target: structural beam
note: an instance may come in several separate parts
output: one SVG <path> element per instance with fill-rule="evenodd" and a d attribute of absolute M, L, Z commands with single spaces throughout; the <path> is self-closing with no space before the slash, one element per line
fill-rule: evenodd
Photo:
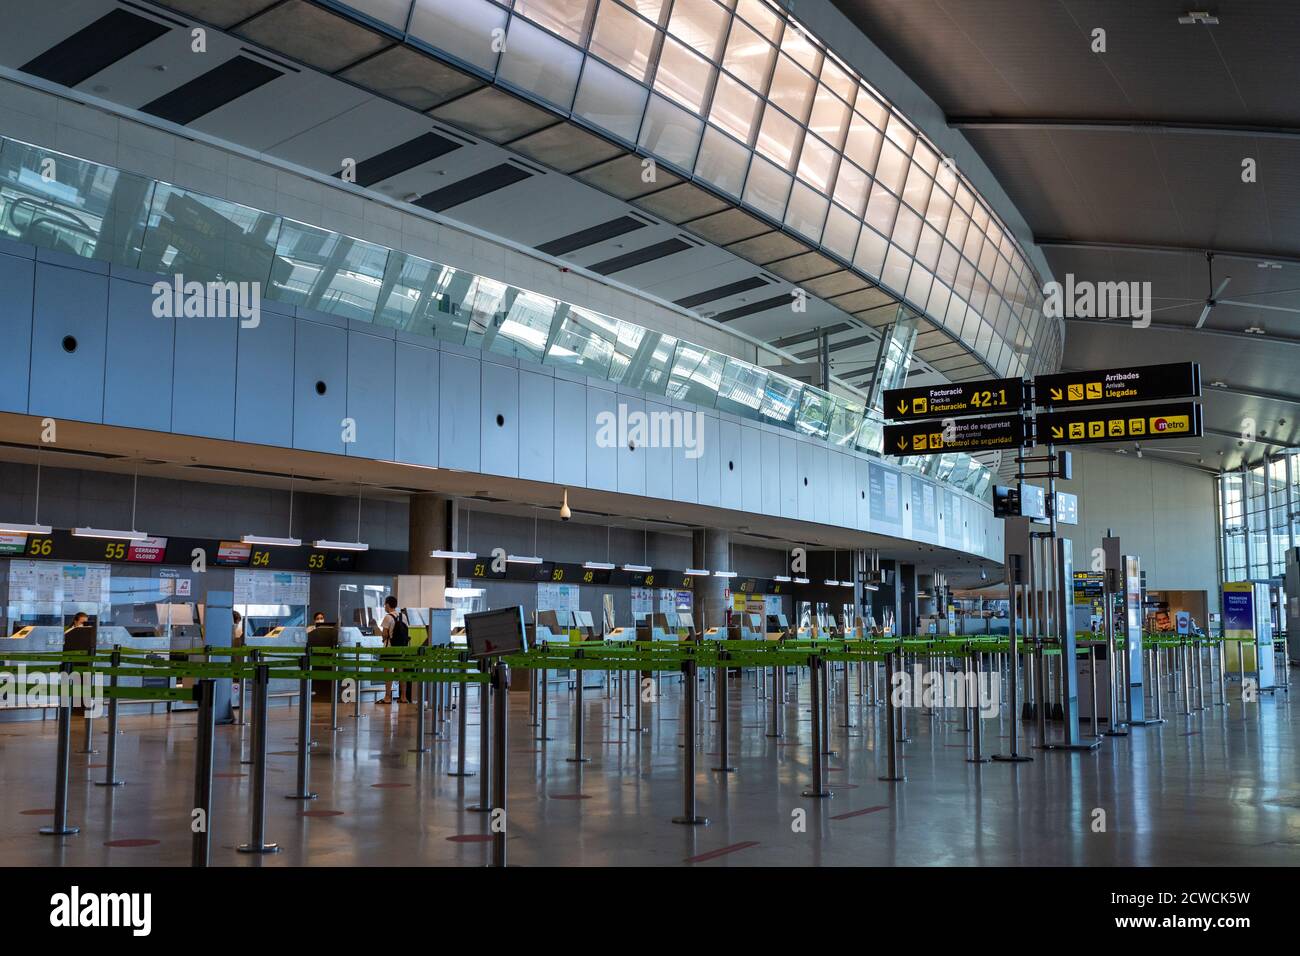
<path fill-rule="evenodd" d="M 1207 327 L 1197 328 L 1193 326 L 1174 323 L 1153 322 L 1141 329 L 1143 332 L 1151 330 L 1237 339 L 1243 339 L 1263 344 L 1276 344 L 1294 346 L 1300 345 L 1300 338 L 1276 335 L 1272 333 L 1260 334 L 1230 330 L 1212 329 Z M 1129 319 L 1102 319 L 1071 317 L 1066 317 L 1065 322 L 1072 324 L 1109 326 L 1126 329 L 1133 328 Z"/>
<path fill-rule="evenodd" d="M 1259 138 L 1300 139 L 1300 128 L 1254 124 L 1093 118 L 1029 117 L 988 117 L 956 116 L 947 118 L 948 126 L 959 129 L 1155 133 Z"/>
<path fill-rule="evenodd" d="M 1203 258 L 1207 252 L 1217 257 L 1253 261 L 1268 261 L 1293 264 L 1300 264 L 1300 256 L 1260 251 L 1213 249 L 1191 245 L 1142 243 L 1107 240 L 1084 240 L 1061 237 L 1044 236 L 1034 238 L 1034 244 L 1042 248 L 1066 248 L 1181 255 L 1195 255 Z"/>

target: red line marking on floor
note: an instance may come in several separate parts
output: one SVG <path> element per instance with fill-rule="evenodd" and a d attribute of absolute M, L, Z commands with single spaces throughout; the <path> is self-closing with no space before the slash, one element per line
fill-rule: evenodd
<path fill-rule="evenodd" d="M 859 785 L 851 784 L 837 784 L 833 785 L 828 785 L 827 788 L 831 790 L 852 789 L 857 789 Z"/>
<path fill-rule="evenodd" d="M 759 845 L 757 841 L 747 841 L 724 847 L 685 859 L 686 863 L 697 863 L 706 862 L 728 854 Z"/>
<path fill-rule="evenodd" d="M 298 751 L 293 751 L 268 752 L 268 756 L 297 756 Z"/>
<path fill-rule="evenodd" d="M 462 843 L 483 842 L 487 842 L 493 839 L 493 834 L 462 834 L 445 838 L 450 842 Z"/>
<path fill-rule="evenodd" d="M 92 763 L 87 765 L 87 769 L 98 769 L 107 767 L 107 764 L 103 763 Z"/>
<path fill-rule="evenodd" d="M 888 809 L 887 805 L 881 805 L 852 811 L 830 817 L 833 820 L 843 820 Z"/>
<path fill-rule="evenodd" d="M 325 810 L 308 810 L 300 811 L 298 815 L 303 817 L 314 818 L 332 817 L 337 816 L 344 815 L 345 811 L 329 810 Z"/>
<path fill-rule="evenodd" d="M 103 846 L 117 848 L 127 848 L 151 846 L 158 845 L 161 841 L 154 839 L 129 838 L 109 841 L 105 842 Z"/>
<path fill-rule="evenodd" d="M 548 795 L 550 799 L 562 800 L 582 800 L 591 799 L 590 795 L 578 793 L 580 794 L 550 794 Z"/>
<path fill-rule="evenodd" d="M 406 788 L 412 785 L 408 783 L 376 783 L 371 785 L 372 788 L 381 789 L 391 789 Z"/>
<path fill-rule="evenodd" d="M 55 811 L 52 809 L 28 809 L 19 811 L 21 815 L 53 815 Z"/>
<path fill-rule="evenodd" d="M 242 778 L 247 776 L 247 774 L 240 772 L 222 772 L 213 774 L 214 778 Z"/>

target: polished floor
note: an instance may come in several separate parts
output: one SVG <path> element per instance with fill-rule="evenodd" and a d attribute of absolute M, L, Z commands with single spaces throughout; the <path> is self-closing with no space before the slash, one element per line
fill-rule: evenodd
<path fill-rule="evenodd" d="M 768 739 L 764 702 L 747 674 L 731 686 L 732 774 L 716 773 L 716 726 L 703 682 L 697 784 L 698 810 L 711 824 L 696 828 L 670 822 L 682 811 L 681 682 L 665 677 L 659 702 L 646 706 L 646 734 L 637 735 L 600 688 L 585 692 L 585 764 L 570 763 L 572 694 L 551 696 L 550 742 L 537 741 L 525 692 L 511 693 L 509 751 L 510 863 L 523 865 L 790 866 L 825 865 L 1300 865 L 1300 788 L 1296 708 L 1283 692 L 1243 706 L 1238 700 L 1186 717 L 1165 712 L 1169 721 L 1105 741 L 1096 753 L 1070 754 L 1032 749 L 1033 725 L 1025 723 L 1030 764 L 967 763 L 969 741 L 956 711 L 927 716 L 910 710 L 905 783 L 880 782 L 886 760 L 877 725 L 884 713 L 850 696 L 852 728 L 846 737 L 839 694 L 832 697 L 831 799 L 807 799 L 812 746 L 805 681 L 786 707 L 786 736 Z M 491 854 L 486 816 L 465 809 L 478 801 L 480 779 L 449 776 L 456 754 L 454 717 L 426 754 L 414 754 L 414 708 L 365 704 L 359 721 L 343 706 L 336 734 L 327 730 L 328 706 L 316 705 L 311 785 L 320 797 L 308 803 L 286 799 L 295 785 L 296 708 L 271 709 L 266 838 L 282 847 L 276 855 L 248 856 L 233 849 L 249 837 L 251 768 L 239 763 L 252 738 L 248 726 L 217 727 L 212 850 L 213 866 L 480 865 Z M 95 755 L 82 754 L 81 726 L 74 731 L 68 820 L 82 832 L 65 838 L 37 834 L 52 819 L 57 721 L 0 723 L 0 865 L 189 865 L 195 715 L 176 713 L 122 718 L 118 760 L 122 788 L 102 788 L 106 720 L 95 722 Z M 469 770 L 478 768 L 477 699 L 470 693 L 467 737 Z M 1005 749 L 1008 721 L 1003 718 L 984 722 L 986 752 Z"/>

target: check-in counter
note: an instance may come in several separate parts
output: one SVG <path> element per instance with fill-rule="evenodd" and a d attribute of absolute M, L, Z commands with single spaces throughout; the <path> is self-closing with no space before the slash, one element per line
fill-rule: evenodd
<path fill-rule="evenodd" d="M 10 637 L 0 640 L 0 664 L 4 669 L 16 672 L 19 664 L 5 657 L 5 653 L 58 652 L 64 647 L 64 629 L 57 625 L 24 627 Z M 99 651 L 110 651 L 116 646 L 142 651 L 155 652 L 165 659 L 171 649 L 171 640 L 166 636 L 133 636 L 123 626 L 105 625 L 98 628 L 95 642 Z M 2 708 L 0 712 L 0 721 L 29 720 L 51 718 L 57 714 L 55 708 Z M 152 713 L 157 708 L 165 708 L 167 704 L 138 701 L 123 701 L 119 707 L 122 714 Z M 125 677 L 118 680 L 121 687 L 139 687 L 145 679 L 140 677 Z"/>

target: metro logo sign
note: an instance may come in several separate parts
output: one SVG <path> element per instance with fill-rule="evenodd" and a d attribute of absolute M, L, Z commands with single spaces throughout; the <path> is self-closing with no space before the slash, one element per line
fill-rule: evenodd
<path fill-rule="evenodd" d="M 1168 418 L 1162 417 L 1151 419 L 1151 433 L 1171 433 L 1187 433 L 1191 428 L 1188 416 L 1176 416 Z"/>

